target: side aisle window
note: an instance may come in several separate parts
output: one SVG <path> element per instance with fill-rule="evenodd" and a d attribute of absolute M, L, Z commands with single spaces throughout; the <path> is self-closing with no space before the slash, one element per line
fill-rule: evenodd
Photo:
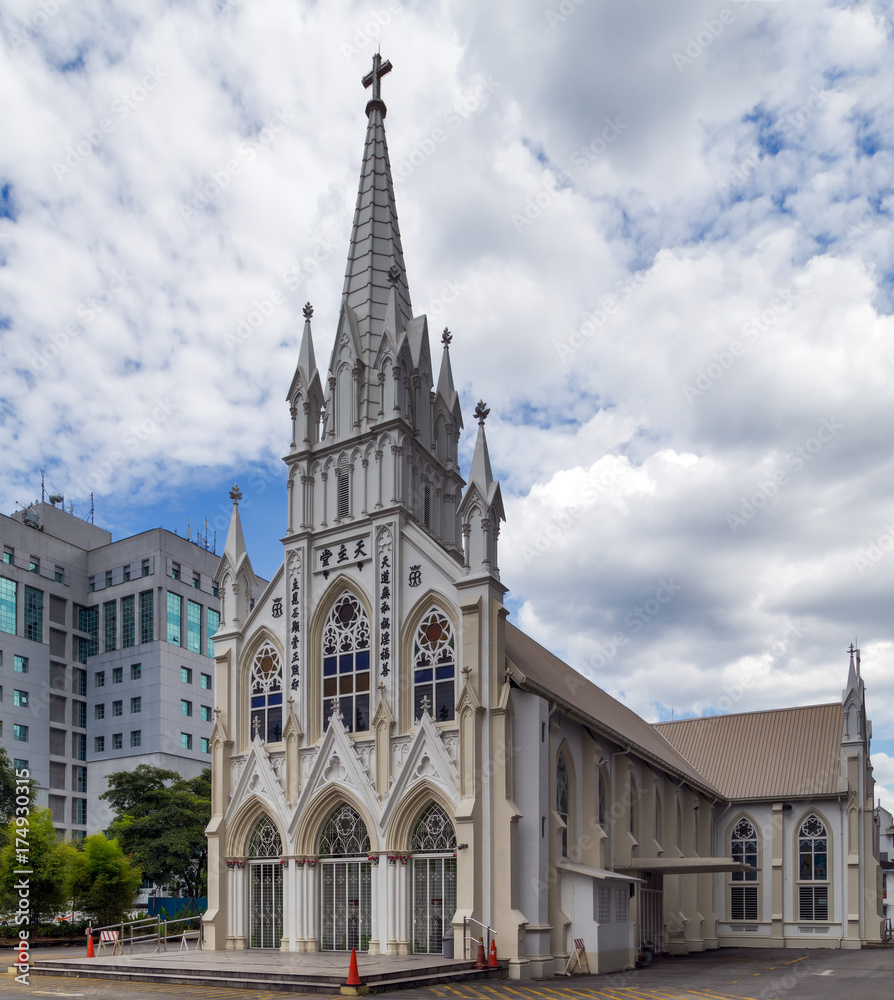
<path fill-rule="evenodd" d="M 433 606 L 423 617 L 416 632 L 413 649 L 414 683 L 414 719 L 420 719 L 424 710 L 428 710 L 434 721 L 449 721 L 455 718 L 456 647 L 454 635 L 450 620 L 438 607 Z"/>

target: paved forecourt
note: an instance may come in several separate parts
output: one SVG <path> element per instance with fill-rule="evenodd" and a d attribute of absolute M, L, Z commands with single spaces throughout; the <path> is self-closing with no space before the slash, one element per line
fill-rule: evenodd
<path fill-rule="evenodd" d="M 424 988 L 410 988 L 393 993 L 395 1000 L 595 1000 L 891 1000 L 894 977 L 894 949 L 869 949 L 861 951 L 812 950 L 806 953 L 787 950 L 725 949 L 715 952 L 658 961 L 652 967 L 613 975 L 560 977 L 544 982 L 491 981 L 441 984 Z M 217 1000 L 271 1000 L 285 996 L 320 996 L 298 990 L 288 992 L 264 990 L 260 984 L 242 989 L 162 983 L 97 980 L 86 973 L 78 977 L 33 976 L 28 987 L 17 984 L 12 976 L 0 976 L 0 997 L 82 997 L 88 1000 L 134 1000 L 139 997 Z"/>

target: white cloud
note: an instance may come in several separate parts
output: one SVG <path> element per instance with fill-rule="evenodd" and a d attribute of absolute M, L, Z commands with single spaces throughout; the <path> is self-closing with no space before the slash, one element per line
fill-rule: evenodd
<path fill-rule="evenodd" d="M 396 70 L 384 84 L 391 163 L 402 168 L 397 197 L 413 302 L 455 333 L 452 365 L 466 406 L 482 395 L 494 409 L 487 428 L 494 467 L 503 480 L 509 521 L 501 537 L 502 570 L 523 626 L 646 715 L 717 710 L 742 674 L 756 679 L 734 702 L 742 709 L 837 699 L 846 676 L 845 647 L 859 635 L 876 739 L 894 739 L 893 700 L 882 697 L 893 640 L 889 611 L 894 569 L 886 538 L 892 519 L 892 197 L 894 131 L 891 11 L 879 4 L 583 3 L 561 21 L 541 2 L 363 4 L 217 0 L 186 7 L 157 2 L 78 0 L 47 19 L 31 0 L 10 0 L 0 15 L 0 83 L 6 96 L 0 166 L 0 317 L 5 378 L 0 424 L 4 509 L 34 494 L 38 468 L 81 505 L 92 488 L 120 526 L 137 531 L 135 496 L 181 509 L 188 497 L 236 469 L 273 470 L 289 439 L 285 391 L 295 361 L 302 303 L 312 299 L 318 361 L 325 364 L 336 319 L 364 129 L 362 76 L 380 39 Z M 271 470 L 254 497 L 282 516 Z M 710 42 L 699 38 L 726 9 L 733 12 Z M 680 588 L 658 603 L 662 581 Z"/>

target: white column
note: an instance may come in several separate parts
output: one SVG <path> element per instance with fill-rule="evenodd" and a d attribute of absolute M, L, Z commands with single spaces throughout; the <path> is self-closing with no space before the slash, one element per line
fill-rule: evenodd
<path fill-rule="evenodd" d="M 386 954 L 397 954 L 397 914 L 396 867 L 388 863 L 385 871 L 386 877 L 384 881 L 385 887 L 387 914 L 387 935 Z"/>
<path fill-rule="evenodd" d="M 305 938 L 306 934 L 305 925 L 306 897 L 306 879 L 305 866 L 296 864 L 296 940 L 298 944 L 297 950 L 305 951 Z"/>
<path fill-rule="evenodd" d="M 380 903 L 380 897 L 379 864 L 370 864 L 370 891 L 371 895 L 370 904 L 371 922 L 370 931 L 369 954 L 372 955 L 381 953 L 379 929 L 381 924 L 379 911 Z"/>
<path fill-rule="evenodd" d="M 307 902 L 305 913 L 306 922 L 305 927 L 306 951 L 315 953 L 318 949 L 317 934 L 317 916 L 318 908 L 317 904 L 318 884 L 319 877 L 317 871 L 318 866 L 316 865 L 307 870 L 306 876 Z"/>
<path fill-rule="evenodd" d="M 227 870 L 227 898 L 228 902 L 227 921 L 227 946 L 232 948 L 232 939 L 235 934 L 235 916 L 236 904 L 234 886 L 234 869 L 228 865 Z"/>
<path fill-rule="evenodd" d="M 237 867 L 234 871 L 235 904 L 234 925 L 234 947 L 238 949 L 245 949 L 246 943 L 248 916 L 247 881 L 248 875 L 246 867 Z"/>
<path fill-rule="evenodd" d="M 398 929 L 398 948 L 399 954 L 409 954 L 409 932 L 407 899 L 408 873 L 408 865 L 398 863 L 398 878 L 397 882 L 399 922 Z"/>
<path fill-rule="evenodd" d="M 291 859 L 283 868 L 283 900 L 281 951 L 294 951 L 294 919 L 295 907 L 294 884 L 294 863 Z"/>

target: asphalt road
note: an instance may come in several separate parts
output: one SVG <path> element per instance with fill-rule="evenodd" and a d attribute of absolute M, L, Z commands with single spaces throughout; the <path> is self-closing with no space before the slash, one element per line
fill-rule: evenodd
<path fill-rule="evenodd" d="M 649 968 L 614 975 L 561 977 L 543 982 L 496 981 L 487 983 L 449 984 L 422 990 L 405 990 L 390 995 L 396 1000 L 587 1000 L 788 1000 L 892 1000 L 894 996 L 894 948 L 853 951 L 814 951 L 806 952 L 745 949 L 727 949 L 693 956 L 660 960 Z M 12 975 L 0 975 L 0 998 L 73 997 L 88 1000 L 136 1000 L 140 998 L 177 998 L 183 1000 L 277 1000 L 287 996 L 317 997 L 321 995 L 108 981 L 83 977 L 32 976 L 28 987 L 17 983 Z"/>

